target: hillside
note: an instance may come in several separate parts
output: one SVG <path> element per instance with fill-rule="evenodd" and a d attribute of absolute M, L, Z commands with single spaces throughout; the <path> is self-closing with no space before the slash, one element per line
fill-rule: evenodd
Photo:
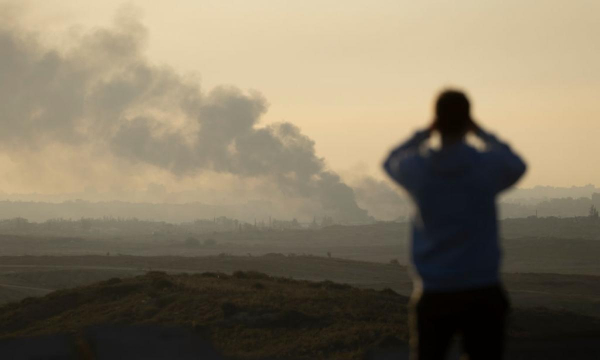
<path fill-rule="evenodd" d="M 29 298 L 0 307 L 0 339 L 17 338 L 56 334 L 68 334 L 85 339 L 85 329 L 102 324 L 135 325 L 150 324 L 185 328 L 210 342 L 225 356 L 240 359 L 275 359 L 304 358 L 362 359 L 369 350 L 379 348 L 406 349 L 407 331 L 406 298 L 389 290 L 360 289 L 328 281 L 318 282 L 303 281 L 280 277 L 271 277 L 262 273 L 237 271 L 231 275 L 219 273 L 185 274 L 171 275 L 160 272 L 150 272 L 145 275 L 124 279 L 116 278 L 86 286 L 57 291 L 40 298 Z M 597 338 L 600 334 L 600 320 L 563 311 L 540 309 L 516 310 L 511 321 L 510 336 L 514 348 L 529 349 L 541 354 L 549 341 L 555 346 L 564 340 Z"/>
<path fill-rule="evenodd" d="M 390 339 L 400 342 L 406 340 L 406 298 L 391 291 L 362 290 L 330 282 L 312 282 L 275 278 L 256 272 L 237 272 L 230 276 L 216 273 L 169 275 L 158 272 L 151 272 L 146 275 L 122 280 L 116 278 L 89 286 L 57 291 L 41 298 L 28 298 L 18 303 L 9 304 L 0 308 L 0 338 L 78 332 L 92 325 L 111 323 L 131 325 L 153 323 L 181 326 L 198 330 L 226 355 L 242 358 L 294 358 L 298 357 L 317 358 L 361 358 L 364 351 Z"/>
<path fill-rule="evenodd" d="M 0 257 L 0 305 L 30 296 L 40 296 L 56 290 L 86 285 L 116 277 L 120 278 L 137 276 L 152 270 L 164 271 L 170 273 L 189 273 L 220 272 L 230 274 L 238 270 L 266 273 L 271 276 L 313 281 L 328 280 L 339 283 L 345 283 L 360 288 L 382 289 L 389 288 L 400 294 L 408 296 L 412 290 L 412 281 L 406 268 L 402 266 L 344 259 L 312 256 L 286 256 L 279 254 L 267 254 L 263 256 L 210 256 L 206 257 L 144 256 L 42 256 Z M 503 277 L 514 306 L 520 308 L 544 307 L 555 310 L 564 310 L 600 318 L 600 308 L 597 303 L 600 298 L 600 277 L 585 275 L 568 275 L 548 273 L 504 273 Z"/>

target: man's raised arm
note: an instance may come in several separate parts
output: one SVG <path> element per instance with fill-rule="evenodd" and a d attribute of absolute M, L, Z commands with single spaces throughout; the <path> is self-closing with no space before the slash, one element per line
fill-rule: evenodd
<path fill-rule="evenodd" d="M 486 154 L 489 158 L 492 166 L 492 174 L 495 179 L 493 180 L 495 191 L 500 192 L 508 188 L 516 183 L 526 171 L 526 163 L 516 154 L 515 154 L 507 144 L 499 140 L 493 135 L 477 127 L 474 132 L 486 145 Z"/>
<path fill-rule="evenodd" d="M 418 131 L 410 138 L 391 152 L 383 166 L 387 173 L 397 182 L 408 190 L 412 189 L 415 184 L 418 180 L 415 172 L 416 168 L 416 163 L 419 159 L 418 158 L 419 149 L 421 144 L 431 136 L 431 129 L 429 128 L 424 130 Z"/>

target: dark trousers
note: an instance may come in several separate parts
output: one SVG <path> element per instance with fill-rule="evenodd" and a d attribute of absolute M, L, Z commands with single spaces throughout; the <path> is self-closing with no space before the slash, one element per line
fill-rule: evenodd
<path fill-rule="evenodd" d="M 461 335 L 463 354 L 468 355 L 468 360 L 499 360 L 503 358 L 507 318 L 510 307 L 507 295 L 501 285 L 453 292 L 425 292 L 420 295 L 413 295 L 409 308 L 411 360 L 443 360 L 455 335 Z"/>

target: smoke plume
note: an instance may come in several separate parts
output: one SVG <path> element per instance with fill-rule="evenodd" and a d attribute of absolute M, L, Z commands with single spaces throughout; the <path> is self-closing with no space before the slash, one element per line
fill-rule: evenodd
<path fill-rule="evenodd" d="M 117 16 L 113 27 L 109 29 L 96 29 L 74 39 L 66 49 L 52 48 L 42 44 L 35 35 L 16 26 L 0 25 L 0 136 L 0 151 L 6 153 L 19 151 L 42 152 L 57 144 L 76 148 L 90 145 L 122 160 L 135 164 L 146 164 L 169 172 L 179 177 L 194 176 L 206 171 L 235 175 L 242 179 L 259 178 L 277 185 L 276 189 L 286 196 L 303 198 L 319 202 L 323 210 L 343 222 L 360 222 L 368 220 L 367 212 L 357 205 L 353 189 L 345 184 L 335 172 L 328 170 L 323 159 L 316 156 L 314 141 L 302 134 L 298 127 L 286 122 L 259 128 L 260 117 L 267 111 L 267 102 L 258 92 L 247 93 L 233 87 L 220 87 L 207 92 L 202 92 L 197 81 L 182 76 L 169 67 L 152 64 L 143 53 L 148 31 L 136 18 L 123 13 Z"/>

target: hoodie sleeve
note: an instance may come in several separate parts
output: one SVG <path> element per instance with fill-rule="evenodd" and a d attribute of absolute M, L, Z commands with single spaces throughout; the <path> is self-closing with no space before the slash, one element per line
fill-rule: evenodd
<path fill-rule="evenodd" d="M 420 182 L 419 176 L 420 172 L 421 158 L 419 154 L 420 145 L 430 136 L 430 130 L 417 131 L 414 135 L 391 152 L 384 164 L 384 168 L 390 177 L 410 192 L 415 189 L 416 185 Z"/>
<path fill-rule="evenodd" d="M 486 159 L 486 163 L 490 165 L 489 173 L 491 182 L 495 192 L 498 193 L 508 188 L 516 183 L 526 171 L 526 163 L 516 154 L 515 154 L 507 144 L 499 140 L 493 135 L 480 130 L 477 134 L 486 145 L 486 149 L 485 153 Z"/>

